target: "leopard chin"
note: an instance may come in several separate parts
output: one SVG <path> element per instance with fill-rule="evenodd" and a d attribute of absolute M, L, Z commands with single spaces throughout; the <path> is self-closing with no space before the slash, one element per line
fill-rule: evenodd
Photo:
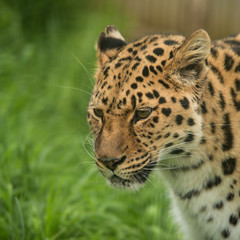
<path fill-rule="evenodd" d="M 136 179 L 131 179 L 133 180 L 128 179 L 124 179 L 116 175 L 113 175 L 111 178 L 107 179 L 107 181 L 108 185 L 112 186 L 112 187 L 120 189 L 131 190 L 135 191 L 139 189 L 144 186 L 144 185 L 147 180 L 147 179 L 141 181 Z"/>

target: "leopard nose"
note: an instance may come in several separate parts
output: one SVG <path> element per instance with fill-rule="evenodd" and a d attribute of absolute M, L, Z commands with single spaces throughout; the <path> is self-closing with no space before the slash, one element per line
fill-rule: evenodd
<path fill-rule="evenodd" d="M 115 170 L 117 166 L 121 164 L 126 158 L 126 156 L 121 157 L 123 158 L 98 158 L 99 163 L 100 162 L 109 169 L 113 171 Z"/>

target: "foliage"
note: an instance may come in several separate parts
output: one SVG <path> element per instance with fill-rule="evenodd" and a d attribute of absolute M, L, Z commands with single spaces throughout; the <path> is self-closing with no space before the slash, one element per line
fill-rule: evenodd
<path fill-rule="evenodd" d="M 89 131 L 86 121 L 86 112 L 92 86 L 92 78 L 95 66 L 95 54 L 93 46 L 99 33 L 107 24 L 112 23 L 126 30 L 127 18 L 110 1 L 96 7 L 93 1 L 81 1 L 67 0 L 55 1 L 43 0 L 39 1 L 21 0 L 16 1 L 2 0 L 0 6 L 0 120 L 0 239 L 28 240 L 37 239 L 66 239 L 70 240 L 85 239 L 178 239 L 171 220 L 168 214 L 168 200 L 160 181 L 156 182 L 154 187 L 150 182 L 142 191 L 135 193 L 120 191 L 107 187 L 103 178 L 98 172 L 86 150 L 92 154 L 88 135 Z"/>

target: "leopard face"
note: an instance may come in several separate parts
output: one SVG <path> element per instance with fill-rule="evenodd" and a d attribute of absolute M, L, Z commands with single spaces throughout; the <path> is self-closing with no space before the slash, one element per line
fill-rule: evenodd
<path fill-rule="evenodd" d="M 127 44 L 122 36 L 114 26 L 108 26 L 105 33 L 100 34 L 98 45 L 98 59 L 99 67 L 96 77 L 96 82 L 89 105 L 88 114 L 88 121 L 95 139 L 95 155 L 96 163 L 100 171 L 106 178 L 110 184 L 116 187 L 136 189 L 145 183 L 151 171 L 155 168 L 183 167 L 196 164 L 191 156 L 197 153 L 196 149 L 202 139 L 202 121 L 199 103 L 201 97 L 202 89 L 208 70 L 206 59 L 210 49 L 210 41 L 207 33 L 202 30 L 197 31 L 187 39 L 180 36 L 169 35 L 165 36 L 161 35 L 148 36 L 132 43 Z"/>

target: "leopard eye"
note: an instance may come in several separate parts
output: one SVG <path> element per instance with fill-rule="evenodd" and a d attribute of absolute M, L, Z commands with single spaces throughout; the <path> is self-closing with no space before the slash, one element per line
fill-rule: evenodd
<path fill-rule="evenodd" d="M 140 119 L 144 119 L 146 118 L 151 114 L 152 110 L 152 109 L 148 107 L 146 108 L 141 108 L 137 110 L 136 110 L 135 114 L 135 118 L 138 120 Z"/>
<path fill-rule="evenodd" d="M 95 115 L 98 117 L 102 118 L 103 116 L 103 110 L 99 108 L 94 108 L 94 110 L 93 110 Z"/>

